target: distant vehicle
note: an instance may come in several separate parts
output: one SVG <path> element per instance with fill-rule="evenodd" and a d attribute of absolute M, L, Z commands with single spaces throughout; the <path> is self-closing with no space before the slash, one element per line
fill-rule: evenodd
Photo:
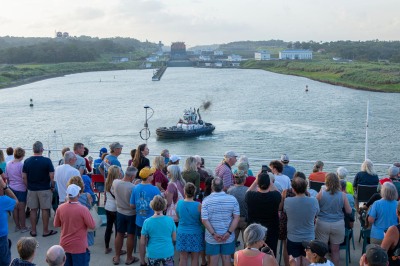
<path fill-rule="evenodd" d="M 188 138 L 193 137 L 210 134 L 215 130 L 215 126 L 210 123 L 206 123 L 202 120 L 199 112 L 199 108 L 196 110 L 195 108 L 186 110 L 184 112 L 183 119 L 179 120 L 176 126 L 168 127 L 161 127 L 156 129 L 156 133 L 159 139 L 171 139 Z"/>

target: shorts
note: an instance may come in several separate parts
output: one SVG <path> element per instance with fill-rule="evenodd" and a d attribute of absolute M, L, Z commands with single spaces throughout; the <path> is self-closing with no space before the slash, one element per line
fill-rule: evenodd
<path fill-rule="evenodd" d="M 116 222 L 117 230 L 118 233 L 122 233 L 135 234 L 136 227 L 135 223 L 136 217 L 136 215 L 128 216 L 117 212 Z"/>
<path fill-rule="evenodd" d="M 235 250 L 235 241 L 230 242 L 232 243 L 218 244 L 211 244 L 206 242 L 206 255 L 208 255 L 212 256 L 221 254 L 222 255 L 230 255 L 234 254 Z"/>
<path fill-rule="evenodd" d="M 173 256 L 165 258 L 157 259 L 148 258 L 149 265 L 152 266 L 174 266 L 174 256 Z"/>
<path fill-rule="evenodd" d="M 345 236 L 345 227 L 344 220 L 342 219 L 336 222 L 328 222 L 322 221 L 318 218 L 315 227 L 315 235 L 316 239 L 328 244 L 329 241 L 332 244 L 336 244 L 340 245 L 342 243 Z"/>
<path fill-rule="evenodd" d="M 9 265 L 11 261 L 11 255 L 9 243 L 7 235 L 5 236 L 0 237 L 0 265 Z"/>
<path fill-rule="evenodd" d="M 14 193 L 20 203 L 21 202 L 26 203 L 27 199 L 27 191 L 18 191 L 11 189 L 13 193 Z"/>
<path fill-rule="evenodd" d="M 47 190 L 35 191 L 28 190 L 27 197 L 27 206 L 31 209 L 39 209 L 37 208 L 44 209 L 51 209 L 52 205 L 52 201 L 53 193 L 51 190 Z"/>
<path fill-rule="evenodd" d="M 292 255 L 295 258 L 302 256 L 306 256 L 305 248 L 303 247 L 302 242 L 293 242 L 288 239 L 287 240 L 287 247 L 288 255 Z"/>

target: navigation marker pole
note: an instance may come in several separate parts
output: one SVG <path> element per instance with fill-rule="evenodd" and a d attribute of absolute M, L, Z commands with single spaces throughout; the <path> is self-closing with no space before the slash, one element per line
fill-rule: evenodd
<path fill-rule="evenodd" d="M 366 127 L 365 144 L 365 160 L 368 159 L 368 131 L 369 115 L 369 99 L 367 102 L 367 110 L 366 123 Z"/>

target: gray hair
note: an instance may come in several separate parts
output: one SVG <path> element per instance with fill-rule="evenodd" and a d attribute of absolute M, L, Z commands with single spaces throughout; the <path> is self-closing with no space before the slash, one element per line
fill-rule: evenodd
<path fill-rule="evenodd" d="M 167 169 L 170 174 L 170 178 L 171 176 L 170 182 L 178 182 L 178 181 L 184 186 L 186 183 L 184 179 L 182 177 L 180 167 L 177 165 L 169 165 L 167 168 Z"/>
<path fill-rule="evenodd" d="M 215 192 L 221 192 L 223 188 L 223 182 L 221 178 L 217 177 L 212 180 L 212 190 Z"/>
<path fill-rule="evenodd" d="M 247 173 L 249 168 L 249 167 L 248 163 L 244 162 L 240 162 L 238 165 L 238 170 L 241 170 Z"/>
<path fill-rule="evenodd" d="M 395 166 L 391 166 L 390 168 L 389 166 L 388 173 L 390 177 L 395 177 L 397 176 L 399 172 L 399 168 Z"/>
<path fill-rule="evenodd" d="M 375 173 L 372 161 L 368 159 L 367 159 L 362 163 L 361 167 L 361 171 L 366 172 L 371 175 L 376 175 L 376 173 Z"/>
<path fill-rule="evenodd" d="M 43 150 L 43 143 L 39 141 L 36 141 L 33 145 L 33 152 L 36 153 L 41 153 Z"/>
<path fill-rule="evenodd" d="M 66 151 L 64 154 L 64 163 L 69 164 L 70 160 L 76 157 L 75 153 L 72 151 Z"/>
<path fill-rule="evenodd" d="M 245 246 L 250 246 L 261 240 L 264 240 L 267 232 L 267 228 L 259 224 L 255 223 L 254 223 L 250 225 L 245 229 L 243 239 L 245 243 Z"/>
<path fill-rule="evenodd" d="M 192 157 L 196 158 L 197 162 L 199 162 L 201 164 L 202 163 L 201 156 L 199 155 L 195 155 Z"/>
<path fill-rule="evenodd" d="M 381 193 L 382 198 L 389 201 L 397 200 L 398 198 L 398 193 L 395 185 L 389 182 L 385 182 L 382 186 Z"/>
<path fill-rule="evenodd" d="M 136 167 L 132 166 L 128 166 L 126 169 L 125 174 L 126 177 L 131 178 L 136 176 L 137 172 L 138 171 Z"/>
<path fill-rule="evenodd" d="M 52 245 L 48 250 L 46 254 L 46 261 L 49 266 L 60 266 L 64 265 L 66 258 L 64 249 L 61 246 L 57 245 Z"/>
<path fill-rule="evenodd" d="M 239 170 L 234 174 L 234 178 L 235 184 L 243 184 L 245 181 L 247 176 L 245 172 L 246 171 L 240 170 Z"/>
<path fill-rule="evenodd" d="M 238 163 L 246 163 L 249 167 L 249 164 L 248 157 L 244 155 L 241 155 L 239 159 L 238 158 Z"/>
<path fill-rule="evenodd" d="M 348 174 L 348 170 L 344 167 L 339 167 L 337 170 L 337 174 L 340 180 L 341 179 L 346 179 L 346 177 Z"/>

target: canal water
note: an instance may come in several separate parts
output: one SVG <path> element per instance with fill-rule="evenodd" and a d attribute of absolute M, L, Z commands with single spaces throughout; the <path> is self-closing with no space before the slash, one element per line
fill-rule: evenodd
<path fill-rule="evenodd" d="M 370 106 L 369 123 L 369 140 L 368 157 L 375 163 L 389 164 L 399 160 L 400 144 L 399 140 L 400 125 L 398 121 L 400 94 L 381 93 L 355 90 L 322 83 L 299 77 L 276 74 L 260 70 L 185 68 L 168 68 L 160 82 L 151 81 L 153 70 L 132 70 L 83 73 L 45 80 L 13 88 L 0 90 L 0 110 L 1 118 L 0 147 L 19 146 L 30 148 L 34 140 L 42 140 L 47 148 L 71 147 L 74 142 L 83 142 L 92 152 L 114 141 L 122 142 L 126 153 L 144 141 L 139 137 L 139 131 L 144 127 L 145 113 L 144 105 L 148 105 L 155 111 L 148 123 L 151 135 L 147 143 L 153 156 L 166 147 L 172 154 L 206 156 L 206 164 L 212 169 L 221 160 L 225 151 L 234 150 L 249 157 L 251 168 L 258 170 L 262 164 L 279 157 L 283 153 L 287 153 L 297 169 L 309 173 L 313 167 L 311 161 L 320 160 L 328 162 L 355 162 L 359 164 L 346 166 L 354 176 L 364 159 L 367 100 Z M 175 140 L 163 141 L 157 140 L 155 132 L 156 127 L 174 125 L 182 115 L 184 109 L 198 107 L 208 100 L 212 105 L 201 113 L 204 121 L 213 123 L 216 127 L 214 135 L 187 140 Z M 380 176 L 386 175 L 388 165 L 376 166 Z M 331 172 L 342 163 L 327 163 L 325 169 Z M 120 159 L 126 166 L 129 154 L 124 154 Z M 52 152 L 52 160 L 59 158 L 59 152 Z M 29 108 L 29 102 L 32 97 L 34 106 Z M 305 92 L 306 85 L 310 91 Z"/>

